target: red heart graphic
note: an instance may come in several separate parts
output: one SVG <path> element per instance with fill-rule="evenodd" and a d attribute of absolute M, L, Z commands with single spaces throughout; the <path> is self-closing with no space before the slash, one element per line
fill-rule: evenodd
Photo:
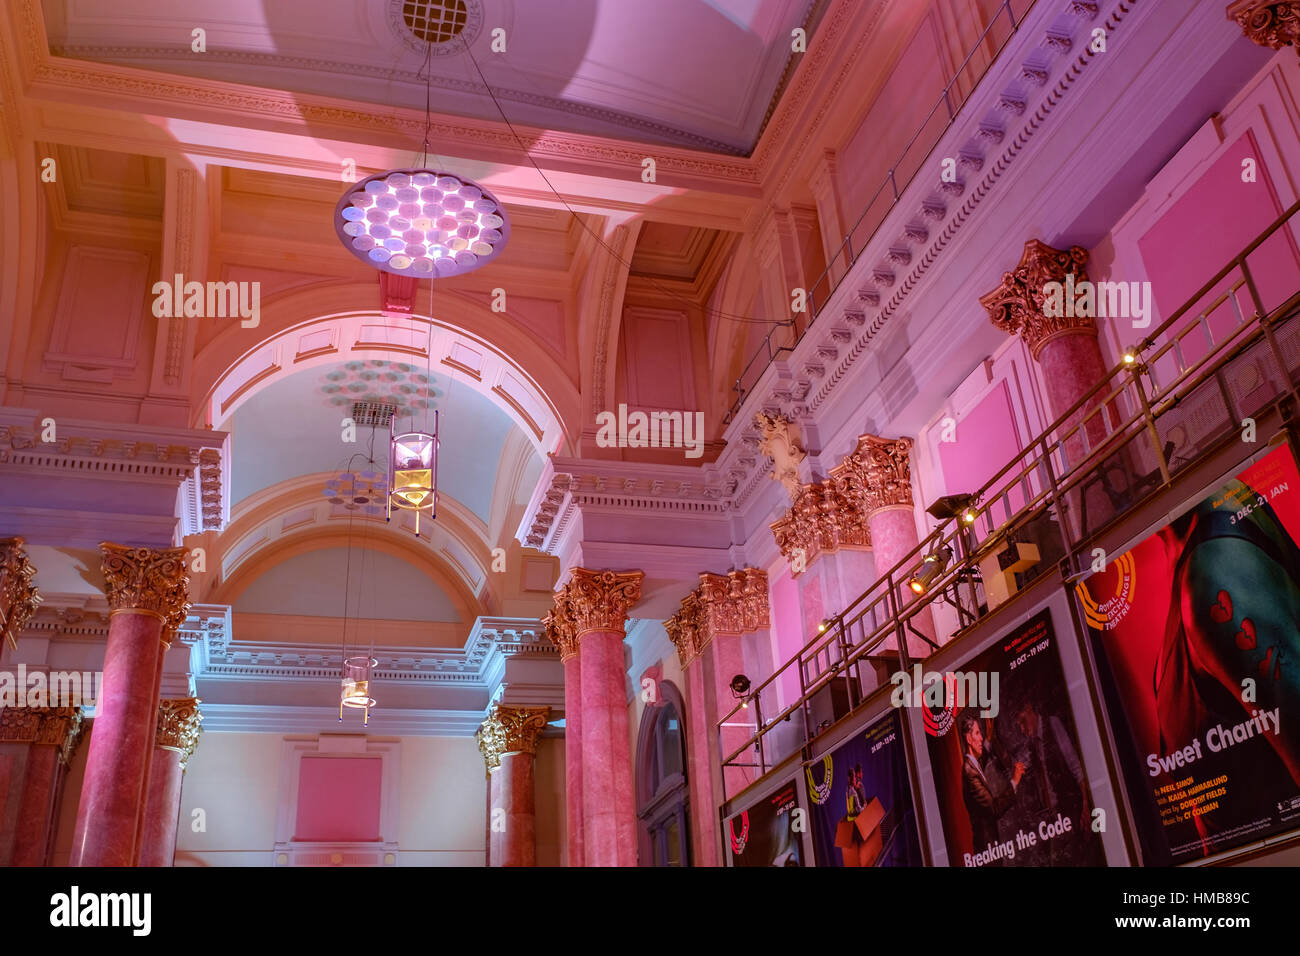
<path fill-rule="evenodd" d="M 1265 658 L 1259 662 L 1258 667 L 1259 672 L 1263 677 L 1267 677 L 1273 652 L 1273 648 L 1271 646 L 1266 653 Z"/>
<path fill-rule="evenodd" d="M 1239 649 L 1246 650 L 1255 649 L 1257 641 L 1256 628 L 1251 619 L 1246 618 L 1242 620 L 1241 630 L 1236 633 L 1235 640 L 1236 645 Z"/>
<path fill-rule="evenodd" d="M 1224 623 L 1230 621 L 1233 616 L 1233 610 L 1231 597 L 1226 590 L 1220 590 L 1217 597 L 1217 603 L 1211 606 L 1209 612 L 1211 620 L 1217 623 Z"/>

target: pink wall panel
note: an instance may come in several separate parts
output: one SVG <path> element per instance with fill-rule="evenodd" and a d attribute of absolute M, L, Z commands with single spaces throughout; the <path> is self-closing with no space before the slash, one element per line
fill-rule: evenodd
<path fill-rule="evenodd" d="M 1167 318 L 1281 214 L 1282 209 L 1252 134 L 1248 132 L 1228 147 L 1220 158 L 1199 178 L 1137 242 L 1162 317 Z M 1267 308 L 1278 305 L 1300 286 L 1300 257 L 1289 234 L 1280 231 L 1249 256 L 1248 263 Z M 1224 303 L 1209 318 L 1214 335 L 1220 336 L 1236 322 L 1230 303 Z M 1184 359 L 1191 361 L 1204 354 L 1208 346 L 1202 335 L 1191 335 L 1182 340 Z M 1257 182 L 1242 182 L 1243 160 L 1249 158 L 1256 161 Z M 1226 278 L 1202 300 L 1209 306 L 1237 275 Z M 1243 310 L 1250 314 L 1249 295 L 1243 287 L 1239 295 Z"/>
<path fill-rule="evenodd" d="M 298 841 L 343 842 L 379 841 L 381 780 L 383 760 L 371 757 L 319 757 L 303 756 L 300 765 L 298 802 L 294 839 Z"/>
<path fill-rule="evenodd" d="M 623 353 L 627 377 L 627 401 L 630 406 L 653 409 L 673 409 L 692 410 L 696 409 L 690 331 L 686 313 L 681 311 L 643 308 L 627 308 L 624 314 Z"/>
<path fill-rule="evenodd" d="M 939 455 L 946 494 L 974 493 L 1020 452 L 1021 448 L 1013 417 L 1008 387 L 1005 379 L 996 386 L 961 420 L 956 429 L 956 441 L 939 443 Z"/>

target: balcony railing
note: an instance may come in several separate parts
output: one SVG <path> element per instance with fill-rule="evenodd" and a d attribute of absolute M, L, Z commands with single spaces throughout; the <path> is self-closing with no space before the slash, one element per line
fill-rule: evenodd
<path fill-rule="evenodd" d="M 1121 360 L 1101 380 L 974 494 L 977 521 L 969 525 L 954 517 L 941 522 L 918 546 L 849 605 L 829 625 L 718 723 L 724 768 L 724 786 L 741 778 L 745 787 L 802 748 L 805 761 L 811 741 L 829 727 L 811 727 L 812 701 L 834 683 L 836 724 L 881 685 L 888 670 L 912 665 L 908 636 L 926 643 L 911 621 L 938 599 L 957 610 L 959 634 L 988 613 L 976 565 L 1004 542 L 1035 539 L 1046 546 L 1037 566 L 1025 572 L 1027 580 L 1067 560 L 1068 574 L 1082 570 L 1079 558 L 1099 533 L 1167 487 L 1173 475 L 1205 457 L 1242 429 L 1242 422 L 1287 396 L 1298 407 L 1296 368 L 1300 366 L 1300 290 L 1280 302 L 1265 302 L 1249 261 L 1270 238 L 1294 248 L 1290 222 L 1300 211 L 1298 201 Z M 918 595 L 907 585 L 925 556 L 952 552 L 941 574 Z M 738 723 L 752 731 L 736 748 Z"/>
<path fill-rule="evenodd" d="M 827 266 L 807 290 L 808 321 L 802 330 L 798 330 L 793 319 L 774 325 L 760 343 L 733 385 L 736 396 L 724 418 L 724 423 L 730 423 L 739 412 L 747 395 L 770 364 L 779 354 L 791 352 L 818 317 L 859 258 L 884 224 L 889 213 L 920 170 L 926 167 L 931 154 L 960 114 L 970 95 L 997 60 L 1005 46 L 1017 33 L 1036 0 L 1013 5 L 1012 0 L 1003 0 L 935 102 L 886 174 L 839 246 L 827 252 Z M 998 44 L 985 62 L 976 60 L 990 38 Z M 1005 16 L 1008 26 L 1007 34 L 999 39 L 995 32 Z M 1024 6 L 1019 18 L 1012 6 Z"/>

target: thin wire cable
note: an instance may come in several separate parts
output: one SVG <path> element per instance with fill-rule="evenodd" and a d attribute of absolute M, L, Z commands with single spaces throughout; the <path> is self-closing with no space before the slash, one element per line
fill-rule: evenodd
<path fill-rule="evenodd" d="M 510 131 L 521 151 L 551 191 L 580 226 L 601 246 L 630 271 L 632 267 L 631 262 L 626 260 L 595 231 L 589 227 L 554 186 L 542 169 L 533 158 L 516 130 L 506 115 L 499 101 L 485 77 L 476 59 L 467 45 L 465 51 L 502 120 Z M 764 325 L 772 327 L 788 327 L 794 324 L 795 319 L 775 320 L 737 314 L 714 308 L 687 298 L 662 285 L 651 276 L 643 276 L 649 283 L 666 296 L 696 308 L 702 308 L 706 313 L 735 322 Z"/>

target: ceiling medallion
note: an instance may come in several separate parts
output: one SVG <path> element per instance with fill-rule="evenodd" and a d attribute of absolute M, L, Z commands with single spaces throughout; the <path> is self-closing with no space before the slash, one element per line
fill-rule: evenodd
<path fill-rule="evenodd" d="M 477 38 L 483 26 L 484 16 L 480 0 L 390 0 L 388 7 L 388 20 L 391 32 L 406 45 L 422 55 L 444 56 L 460 53 Z"/>
<path fill-rule="evenodd" d="M 504 208 L 492 193 L 471 181 L 450 173 L 421 169 L 404 169 L 380 172 L 352 185 L 336 205 L 334 220 L 337 235 L 352 254 L 373 267 L 391 273 L 419 278 L 447 277 L 468 272 L 487 264 L 501 251 L 509 236 L 509 225 Z"/>

